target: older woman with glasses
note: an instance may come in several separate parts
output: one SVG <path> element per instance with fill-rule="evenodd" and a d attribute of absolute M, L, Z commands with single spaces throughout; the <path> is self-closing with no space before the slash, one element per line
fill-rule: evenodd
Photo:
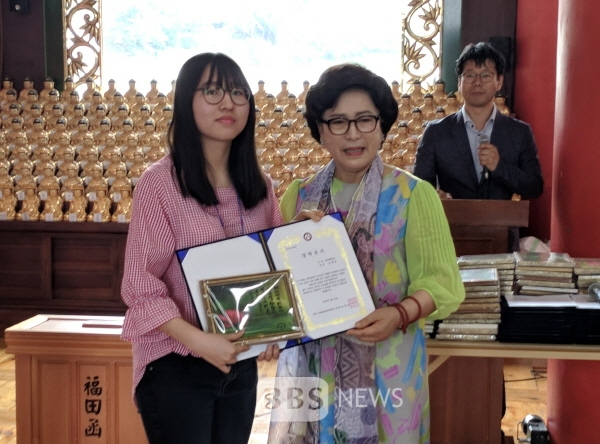
<path fill-rule="evenodd" d="M 403 170 L 381 163 L 378 151 L 398 113 L 397 104 L 385 80 L 359 65 L 345 64 L 328 68 L 307 94 L 305 115 L 312 134 L 331 153 L 332 161 L 310 178 L 293 182 L 284 194 L 281 204 L 284 219 L 289 221 L 301 212 L 319 214 L 341 212 L 377 309 L 346 333 L 316 341 L 284 351 L 279 359 L 278 376 L 319 377 L 327 382 L 328 393 L 319 393 L 327 409 L 318 419 L 301 424 L 294 418 L 288 418 L 281 409 L 273 416 L 269 442 L 318 443 L 425 443 L 429 436 L 429 407 L 427 362 L 424 331 L 424 318 L 443 318 L 456 309 L 465 296 L 456 262 L 455 251 L 442 205 L 433 187 Z"/>

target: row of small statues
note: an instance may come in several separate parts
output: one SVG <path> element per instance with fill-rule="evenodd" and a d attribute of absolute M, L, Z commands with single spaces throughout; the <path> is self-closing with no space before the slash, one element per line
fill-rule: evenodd
<path fill-rule="evenodd" d="M 136 91 L 133 79 L 126 94 L 119 94 L 112 79 L 107 91 L 102 95 L 90 77 L 81 101 L 71 79 L 66 78 L 64 91 L 60 93 L 54 89 L 52 79 L 46 79 L 43 91 L 37 94 L 30 79 L 26 79 L 23 90 L 17 95 L 10 80 L 5 78 L 0 93 L 2 125 L 5 130 L 0 130 L 0 184 L 4 184 L 0 219 L 15 217 L 22 211 L 21 220 L 50 220 L 49 213 L 57 215 L 51 220 L 60 220 L 56 204 L 47 204 L 48 196 L 53 203 L 57 197 L 63 199 L 61 210 L 68 211 L 74 198 L 87 200 L 85 214 L 66 213 L 65 220 L 129 221 L 127 213 L 120 210 L 131 197 L 135 183 L 148 165 L 162 158 L 168 152 L 166 135 L 172 116 L 173 83 L 171 93 L 164 95 L 157 90 L 155 81 L 151 81 L 151 90 L 145 95 Z M 266 92 L 262 80 L 255 96 L 257 120 L 255 138 L 258 158 L 264 170 L 273 179 L 278 195 L 282 195 L 292 179 L 307 177 L 329 161 L 330 155 L 311 135 L 303 115 L 305 98 L 310 82 L 304 81 L 304 90 L 296 97 L 287 90 L 287 82 L 283 81 L 280 93 L 274 96 Z M 408 93 L 401 94 L 398 82 L 392 82 L 391 89 L 399 104 L 399 116 L 383 144 L 380 154 L 383 161 L 411 171 L 414 164 L 418 137 L 429 120 L 442 117 L 461 108 L 461 98 L 452 93 L 446 95 L 444 82 L 440 80 L 434 86 L 433 91 L 427 93 L 416 80 Z M 29 188 L 37 199 L 39 217 L 35 217 L 34 204 L 24 205 Z M 500 94 L 496 102 L 501 112 L 508 113 L 508 108 L 501 107 Z M 102 201 L 109 212 L 94 210 Z M 106 181 L 106 188 L 97 182 L 98 177 Z M 127 197 L 119 205 L 124 190 Z M 116 182 L 118 190 L 113 189 Z"/>

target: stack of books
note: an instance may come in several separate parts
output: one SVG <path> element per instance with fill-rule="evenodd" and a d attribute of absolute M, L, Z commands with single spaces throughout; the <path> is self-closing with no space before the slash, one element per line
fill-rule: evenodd
<path fill-rule="evenodd" d="M 426 338 L 435 338 L 435 335 L 437 331 L 436 325 L 436 321 L 425 320 L 425 325 L 425 330 L 424 330 Z"/>
<path fill-rule="evenodd" d="M 593 283 L 600 282 L 600 259 L 575 258 L 574 274 L 575 274 L 578 291 L 581 294 L 588 294 L 588 287 Z"/>
<path fill-rule="evenodd" d="M 574 342 L 580 344 L 600 344 L 600 304 L 595 296 L 587 294 L 570 295 L 576 304 L 577 308 L 575 315 L 574 330 Z"/>
<path fill-rule="evenodd" d="M 515 255 L 512 253 L 503 253 L 499 254 L 466 255 L 459 257 L 457 262 L 460 270 L 487 268 L 497 268 L 500 283 L 500 291 L 501 295 L 505 295 L 512 294 L 515 274 Z"/>
<path fill-rule="evenodd" d="M 498 338 L 499 342 L 538 343 L 545 343 L 566 344 L 574 342 L 574 329 L 576 310 L 576 304 L 569 294 L 528 296 L 524 295 L 509 295 L 502 298 L 502 321 L 499 327 Z"/>
<path fill-rule="evenodd" d="M 539 295 L 576 294 L 577 290 L 573 275 L 575 261 L 566 253 L 543 253 L 515 252 L 516 264 L 516 293 L 523 295 Z"/>
<path fill-rule="evenodd" d="M 466 298 L 456 311 L 439 324 L 435 339 L 444 340 L 489 341 L 495 341 L 501 316 L 500 311 L 500 284 L 498 272 L 495 268 L 473 268 L 460 270 L 461 275 L 466 292 Z"/>

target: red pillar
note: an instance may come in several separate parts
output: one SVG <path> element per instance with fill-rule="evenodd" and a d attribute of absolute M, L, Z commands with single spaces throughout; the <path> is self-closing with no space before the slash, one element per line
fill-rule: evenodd
<path fill-rule="evenodd" d="M 534 133 L 545 183 L 543 195 L 539 198 L 530 202 L 530 234 L 544 241 L 550 240 L 550 233 L 554 128 L 551 123 L 555 118 L 556 59 L 558 0 L 529 0 L 517 2 L 515 88 L 515 96 L 513 102 L 514 112 L 517 118 L 530 124 Z"/>
<path fill-rule="evenodd" d="M 596 121 L 600 99 L 600 89 L 597 85 L 600 72 L 600 41 L 597 37 L 600 26 L 600 11 L 596 0 L 559 0 L 558 19 L 556 103 L 555 109 L 551 231 L 551 245 L 553 251 L 566 252 L 575 257 L 600 257 L 600 186 L 597 180 L 600 169 L 600 151 Z M 599 441 L 600 410 L 596 408 L 600 394 L 600 385 L 597 380 L 600 370 L 600 361 L 568 361 L 550 360 L 548 366 L 548 397 L 547 404 L 548 426 L 553 444 L 590 443 Z M 543 85 L 545 79 L 539 79 Z"/>

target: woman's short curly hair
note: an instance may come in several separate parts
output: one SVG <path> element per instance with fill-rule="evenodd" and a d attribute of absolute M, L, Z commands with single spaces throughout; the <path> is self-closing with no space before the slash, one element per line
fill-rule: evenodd
<path fill-rule="evenodd" d="M 342 94 L 350 90 L 362 90 L 369 94 L 380 115 L 380 125 L 383 135 L 386 135 L 398 117 L 398 105 L 391 91 L 390 87 L 384 79 L 358 64 L 340 64 L 328 68 L 320 77 L 317 83 L 310 87 L 306 97 L 306 110 L 304 114 L 312 135 L 316 140 L 320 140 L 319 124 L 325 111 L 335 106 Z"/>

